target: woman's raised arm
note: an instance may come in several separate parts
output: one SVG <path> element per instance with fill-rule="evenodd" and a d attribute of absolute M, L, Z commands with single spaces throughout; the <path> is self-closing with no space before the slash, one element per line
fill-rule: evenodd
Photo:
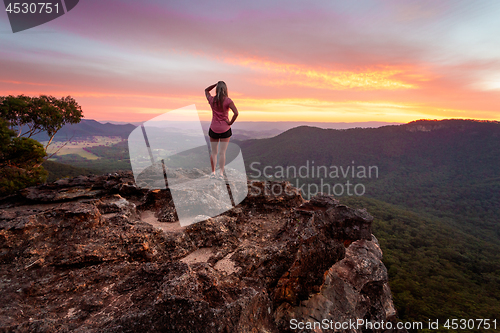
<path fill-rule="evenodd" d="M 214 84 L 210 86 L 205 89 L 205 94 L 207 99 L 211 96 L 210 93 L 210 92 L 213 88 L 217 86 L 217 82 L 216 84 Z"/>

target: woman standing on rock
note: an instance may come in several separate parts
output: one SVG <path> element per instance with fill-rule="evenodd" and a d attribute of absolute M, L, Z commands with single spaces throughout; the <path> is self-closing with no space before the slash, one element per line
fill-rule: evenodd
<path fill-rule="evenodd" d="M 205 89 L 205 94 L 212 110 L 212 120 L 208 134 L 210 138 L 211 150 L 211 154 L 210 156 L 212 172 L 210 178 L 224 179 L 224 169 L 226 157 L 225 156 L 226 152 L 232 132 L 230 127 L 235 121 L 239 113 L 234 103 L 228 96 L 227 86 L 222 80 L 217 83 L 210 86 Z M 219 171 L 220 172 L 217 176 L 215 172 L 216 167 L 219 142 L 220 142 Z M 230 108 L 234 112 L 231 121 L 229 121 L 228 114 Z M 214 98 L 209 92 L 216 86 L 216 95 Z"/>

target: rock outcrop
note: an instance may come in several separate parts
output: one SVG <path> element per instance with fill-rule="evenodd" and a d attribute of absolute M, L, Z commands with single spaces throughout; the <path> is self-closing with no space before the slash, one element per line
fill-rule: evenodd
<path fill-rule="evenodd" d="M 381 260 L 382 254 L 377 241 L 371 233 L 372 217 L 364 210 L 351 209 L 330 196 L 317 196 L 308 201 L 303 200 L 298 190 L 284 182 L 249 182 L 249 195 L 241 204 L 219 216 L 185 227 L 176 222 L 176 213 L 168 190 L 150 190 L 136 187 L 131 173 L 121 172 L 112 175 L 83 177 L 61 180 L 51 184 L 26 189 L 18 195 L 0 199 L 0 331 L 7 332 L 300 332 L 314 331 L 306 325 L 325 320 L 333 323 L 359 319 L 396 322 L 396 314 L 388 285 L 387 271 Z M 363 327 L 341 331 L 349 332 L 370 332 Z M 314 332 L 333 332 L 338 330 L 322 327 Z M 302 328 L 293 329 L 291 321 L 303 323 Z"/>

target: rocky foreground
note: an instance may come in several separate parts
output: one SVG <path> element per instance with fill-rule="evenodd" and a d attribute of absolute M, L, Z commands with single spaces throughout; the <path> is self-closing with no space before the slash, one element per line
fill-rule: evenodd
<path fill-rule="evenodd" d="M 221 215 L 186 227 L 179 226 L 169 190 L 150 190 L 136 187 L 131 173 L 124 172 L 105 176 L 79 177 L 25 190 L 18 196 L 0 199 L 0 332 L 308 332 L 306 324 L 326 320 L 331 323 L 360 319 L 378 322 L 397 321 L 388 282 L 387 270 L 381 261 L 382 253 L 376 239 L 371 233 L 372 217 L 364 210 L 351 209 L 329 196 L 318 196 L 309 201 L 303 200 L 298 190 L 285 183 L 256 182 L 249 186 L 249 195 L 241 204 Z M 350 328 L 335 331 L 352 332 L 371 332 L 364 327 Z M 334 328 L 316 328 L 315 332 L 334 332 Z M 392 332 L 376 328 L 373 332 Z"/>

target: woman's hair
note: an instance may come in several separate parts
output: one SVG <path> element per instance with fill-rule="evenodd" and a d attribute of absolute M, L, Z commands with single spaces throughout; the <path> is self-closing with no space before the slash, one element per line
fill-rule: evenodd
<path fill-rule="evenodd" d="M 224 99 L 229 96 L 228 95 L 227 87 L 224 81 L 220 81 L 217 83 L 216 90 L 216 95 L 214 99 L 214 104 L 215 102 L 217 106 L 218 104 L 219 109 L 222 110 Z"/>

